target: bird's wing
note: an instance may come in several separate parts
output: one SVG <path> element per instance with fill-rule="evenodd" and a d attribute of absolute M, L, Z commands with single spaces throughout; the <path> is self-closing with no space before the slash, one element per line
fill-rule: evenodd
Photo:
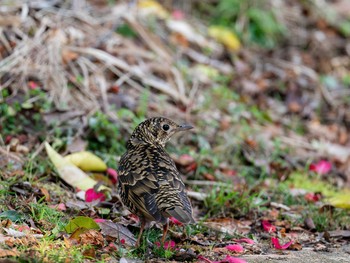
<path fill-rule="evenodd" d="M 192 209 L 191 204 L 187 196 L 184 184 L 173 160 L 165 153 L 167 156 L 167 158 L 162 158 L 158 165 L 160 168 L 159 173 L 162 175 L 158 177 L 165 180 L 158 180 L 159 186 L 159 190 L 156 195 L 156 199 L 159 209 L 166 215 L 174 217 L 183 223 L 187 223 L 194 222 L 192 215 Z"/>
<path fill-rule="evenodd" d="M 131 211 L 152 221 L 163 221 L 161 213 L 159 212 L 157 204 L 155 200 L 155 196 L 159 189 L 158 179 L 153 172 L 152 165 L 146 155 L 145 156 L 145 150 L 138 155 L 127 154 L 121 158 L 118 171 L 119 173 L 119 185 L 121 192 L 121 196 L 124 203 Z"/>

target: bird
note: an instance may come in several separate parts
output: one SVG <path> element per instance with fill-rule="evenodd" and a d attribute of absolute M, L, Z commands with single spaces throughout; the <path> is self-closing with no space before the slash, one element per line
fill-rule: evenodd
<path fill-rule="evenodd" d="M 153 221 L 163 224 L 163 235 L 160 243 L 164 244 L 169 224 L 169 218 L 172 217 L 184 224 L 195 223 L 192 213 L 192 207 L 186 192 L 185 186 L 173 160 L 165 149 L 165 145 L 173 135 L 179 132 L 190 130 L 193 126 L 185 124 L 180 125 L 169 119 L 164 117 L 154 117 L 141 122 L 135 129 L 126 144 L 126 151 L 120 159 L 118 167 L 118 191 L 122 202 L 130 212 L 138 216 L 141 224 L 140 230 L 135 247 L 139 246 L 144 229 L 147 224 Z"/>

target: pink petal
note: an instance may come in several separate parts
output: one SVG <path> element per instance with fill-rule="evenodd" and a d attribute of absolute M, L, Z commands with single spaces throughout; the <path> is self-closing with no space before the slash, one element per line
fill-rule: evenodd
<path fill-rule="evenodd" d="M 33 81 L 29 81 L 28 84 L 29 88 L 33 90 L 37 89 L 39 87 L 37 83 Z"/>
<path fill-rule="evenodd" d="M 107 168 L 106 173 L 107 171 L 107 173 L 111 179 L 113 184 L 116 184 L 118 181 L 118 174 L 116 170 L 112 168 Z"/>
<path fill-rule="evenodd" d="M 226 262 L 229 263 L 248 263 L 245 260 L 238 258 L 227 255 L 225 259 L 219 262 L 222 263 Z"/>
<path fill-rule="evenodd" d="M 93 220 L 97 223 L 101 223 L 106 221 L 107 220 L 98 218 Z"/>
<path fill-rule="evenodd" d="M 105 199 L 105 195 L 103 193 L 99 192 L 94 192 L 96 191 L 92 188 L 88 189 L 85 193 L 85 201 L 87 202 L 91 202 L 97 200 L 104 201 Z"/>
<path fill-rule="evenodd" d="M 175 225 L 184 225 L 182 223 L 175 218 L 173 217 L 171 217 L 169 218 L 170 222 L 171 222 Z"/>
<path fill-rule="evenodd" d="M 235 242 L 242 243 L 255 244 L 255 241 L 251 239 L 247 238 L 242 238 L 238 240 L 235 240 Z"/>
<path fill-rule="evenodd" d="M 174 10 L 172 13 L 172 17 L 176 20 L 183 20 L 185 16 L 183 12 L 180 10 Z"/>
<path fill-rule="evenodd" d="M 292 241 L 285 243 L 287 244 L 281 245 L 280 243 L 278 239 L 279 238 L 271 237 L 271 241 L 274 247 L 275 248 L 280 250 L 284 250 L 288 248 L 293 242 Z"/>
<path fill-rule="evenodd" d="M 240 244 L 234 244 L 230 245 L 227 245 L 225 248 L 231 251 L 233 251 L 237 253 L 241 253 L 245 250 L 244 249 Z"/>
<path fill-rule="evenodd" d="M 165 250 L 166 249 L 174 249 L 176 245 L 176 243 L 172 240 L 170 241 L 165 242 L 163 246 Z M 161 243 L 160 245 L 160 242 L 155 242 L 155 245 L 158 247 L 160 247 Z"/>
<path fill-rule="evenodd" d="M 310 202 L 316 202 L 320 200 L 321 199 L 321 195 L 319 194 L 312 193 L 308 193 L 304 195 L 305 199 L 306 200 Z"/>
<path fill-rule="evenodd" d="M 329 162 L 325 160 L 320 160 L 319 162 L 311 164 L 309 168 L 310 171 L 313 171 L 319 174 L 323 175 L 328 173 L 332 168 L 332 164 Z"/>
<path fill-rule="evenodd" d="M 276 227 L 273 225 L 267 220 L 262 220 L 262 226 L 264 230 L 270 233 L 271 232 L 276 232 Z"/>

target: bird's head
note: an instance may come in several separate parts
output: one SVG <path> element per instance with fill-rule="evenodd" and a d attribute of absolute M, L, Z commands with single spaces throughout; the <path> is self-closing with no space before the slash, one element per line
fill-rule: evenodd
<path fill-rule="evenodd" d="M 156 144 L 160 145 L 164 147 L 167 141 L 176 133 L 181 131 L 185 131 L 193 128 L 191 125 L 185 124 L 180 125 L 176 123 L 169 119 L 162 117 L 153 117 L 155 118 L 150 118 L 139 124 L 135 129 L 129 141 L 129 142 L 133 144 L 142 143 L 147 143 Z"/>

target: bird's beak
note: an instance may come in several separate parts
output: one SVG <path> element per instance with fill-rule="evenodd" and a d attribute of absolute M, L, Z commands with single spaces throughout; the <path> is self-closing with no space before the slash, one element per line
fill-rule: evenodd
<path fill-rule="evenodd" d="M 189 130 L 195 127 L 192 126 L 187 124 L 182 124 L 181 126 L 180 124 L 176 130 L 179 131 L 184 131 Z"/>

